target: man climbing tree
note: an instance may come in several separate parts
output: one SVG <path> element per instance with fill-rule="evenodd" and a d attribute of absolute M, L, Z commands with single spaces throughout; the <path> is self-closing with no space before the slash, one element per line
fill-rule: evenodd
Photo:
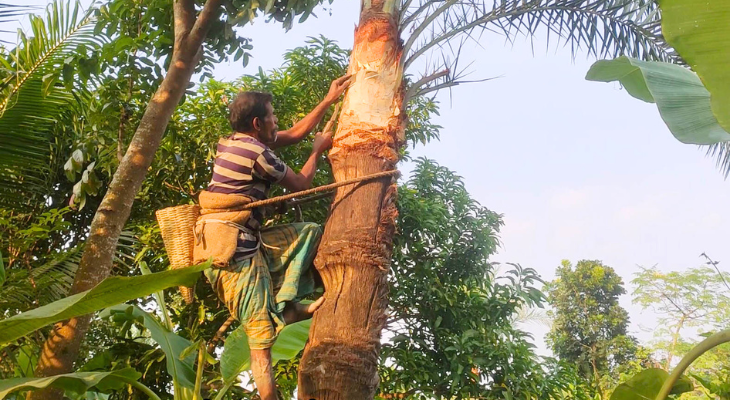
<path fill-rule="evenodd" d="M 196 262 L 203 262 L 213 257 L 217 266 L 206 271 L 206 276 L 233 316 L 243 324 L 251 351 L 253 376 L 262 400 L 277 400 L 277 393 L 272 368 L 271 348 L 284 325 L 309 318 L 324 300 L 324 296 L 311 305 L 299 304 L 296 299 L 314 292 L 314 280 L 310 269 L 321 235 L 319 225 L 311 223 L 296 223 L 260 229 L 265 216 L 258 207 L 250 211 L 240 210 L 245 204 L 266 199 L 272 183 L 277 183 L 294 193 L 311 187 L 319 157 L 332 145 L 331 132 L 320 132 L 315 135 L 311 154 L 300 172 L 296 173 L 277 157 L 270 148 L 294 144 L 303 140 L 320 121 L 329 107 L 337 101 L 348 85 L 350 77 L 344 76 L 332 82 L 328 95 L 316 108 L 289 130 L 277 133 L 278 120 L 274 114 L 271 94 L 256 92 L 241 92 L 229 106 L 232 135 L 219 141 L 211 183 L 200 195 L 201 216 L 196 226 L 198 238 L 194 251 Z"/>

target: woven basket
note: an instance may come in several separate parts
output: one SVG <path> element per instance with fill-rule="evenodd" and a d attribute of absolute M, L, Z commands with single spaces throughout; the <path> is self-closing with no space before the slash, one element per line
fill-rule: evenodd
<path fill-rule="evenodd" d="M 161 232 L 164 244 L 167 251 L 170 263 L 171 269 L 177 269 L 186 267 L 192 264 L 193 255 L 194 237 L 193 228 L 200 214 L 200 207 L 197 205 L 181 205 L 156 211 L 156 216 Z M 181 286 L 179 288 L 183 297 L 187 304 L 193 303 L 193 288 Z"/>

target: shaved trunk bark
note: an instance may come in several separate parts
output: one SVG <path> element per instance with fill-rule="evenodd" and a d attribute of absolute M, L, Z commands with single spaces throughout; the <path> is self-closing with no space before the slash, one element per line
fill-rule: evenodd
<path fill-rule="evenodd" d="M 381 331 L 385 323 L 388 291 L 387 278 L 392 252 L 392 242 L 397 214 L 396 202 L 396 184 L 388 180 L 378 180 L 338 189 L 333 203 L 315 264 L 324 281 L 326 301 L 316 313 L 310 331 L 310 338 L 300 364 L 298 395 L 300 399 L 332 400 L 337 399 L 357 400 L 374 398 L 379 382 L 378 371 Z M 330 158 L 336 182 L 396 168 L 398 149 L 403 141 L 404 128 L 403 97 L 402 45 L 398 33 L 398 11 L 392 0 L 364 1 L 359 24 L 355 32 L 355 42 L 349 68 L 355 79 L 345 98 Z"/>
<path fill-rule="evenodd" d="M 189 0 L 176 0 L 175 5 L 175 44 L 171 63 L 167 74 L 149 104 L 125 155 L 118 168 L 103 200 L 95 214 L 82 258 L 71 289 L 71 295 L 93 288 L 110 275 L 114 255 L 120 234 L 130 214 L 135 197 L 140 188 L 169 121 L 189 82 L 197 62 L 196 56 L 205 37 L 212 18 L 217 18 L 220 0 L 209 0 L 197 21 L 193 2 Z M 83 338 L 88 329 L 91 316 L 87 315 L 56 324 L 53 330 L 44 344 L 35 376 L 49 376 L 71 372 Z M 62 398 L 62 392 L 51 389 L 29 393 L 29 398 L 54 400 Z"/>

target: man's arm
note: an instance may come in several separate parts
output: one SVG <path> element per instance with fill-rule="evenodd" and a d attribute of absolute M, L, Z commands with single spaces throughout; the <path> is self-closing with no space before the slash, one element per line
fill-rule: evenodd
<path fill-rule="evenodd" d="M 336 102 L 348 86 L 349 87 L 351 75 L 345 75 L 333 81 L 327 94 L 323 100 L 307 115 L 288 130 L 282 131 L 278 133 L 276 142 L 270 147 L 277 148 L 297 143 L 304 139 L 314 128 L 321 120 L 329 107 Z"/>
<path fill-rule="evenodd" d="M 318 160 L 323 153 L 332 146 L 332 132 L 324 133 L 320 132 L 315 135 L 312 152 L 300 172 L 296 173 L 290 168 L 288 168 L 286 174 L 279 184 L 292 192 L 302 191 L 310 188 L 315 174 Z"/>

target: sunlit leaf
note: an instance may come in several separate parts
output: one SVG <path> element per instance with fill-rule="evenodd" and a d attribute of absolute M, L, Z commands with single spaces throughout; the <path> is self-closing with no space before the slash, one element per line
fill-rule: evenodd
<path fill-rule="evenodd" d="M 730 140 L 730 134 L 721 127 L 712 111 L 709 93 L 696 74 L 686 68 L 673 64 L 657 62 L 648 62 L 626 57 L 620 57 L 614 60 L 602 60 L 595 63 L 588 72 L 586 79 L 593 81 L 610 82 L 617 81 L 621 83 L 629 94 L 643 101 L 656 103 L 661 116 L 674 136 L 683 143 L 698 144 L 712 144 Z"/>
<path fill-rule="evenodd" d="M 730 132 L 730 67 L 730 50 L 730 5 L 729 1 L 687 0 L 659 0 L 662 13 L 662 31 L 666 39 L 679 53 L 697 73 L 706 87 L 712 95 L 711 102 L 712 109 L 720 124 L 726 131 Z"/>
<path fill-rule="evenodd" d="M 77 393 L 83 393 L 93 387 L 103 391 L 107 390 L 123 388 L 126 384 L 137 380 L 141 377 L 140 373 L 130 368 L 126 368 L 110 372 L 84 372 L 65 374 L 42 378 L 16 378 L 5 380 L 0 380 L 0 400 L 4 398 L 13 392 L 24 389 L 41 389 L 49 387 L 59 388 L 65 390 Z"/>
<path fill-rule="evenodd" d="M 653 368 L 642 371 L 633 377 L 628 381 L 618 386 L 611 395 L 610 400 L 654 400 L 659 393 L 662 386 L 669 376 L 667 372 L 658 368 Z M 676 395 L 694 390 L 693 385 L 689 378 L 682 376 L 674 385 L 670 393 Z"/>
<path fill-rule="evenodd" d="M 107 278 L 93 289 L 67 297 L 63 299 L 4 320 L 0 321 L 0 344 L 9 342 L 24 336 L 46 325 L 78 316 L 87 314 L 140 297 L 148 295 L 153 292 L 174 286 L 184 286 L 191 285 L 198 277 L 200 272 L 209 267 L 209 263 L 147 275 L 130 277 L 114 276 Z"/>

